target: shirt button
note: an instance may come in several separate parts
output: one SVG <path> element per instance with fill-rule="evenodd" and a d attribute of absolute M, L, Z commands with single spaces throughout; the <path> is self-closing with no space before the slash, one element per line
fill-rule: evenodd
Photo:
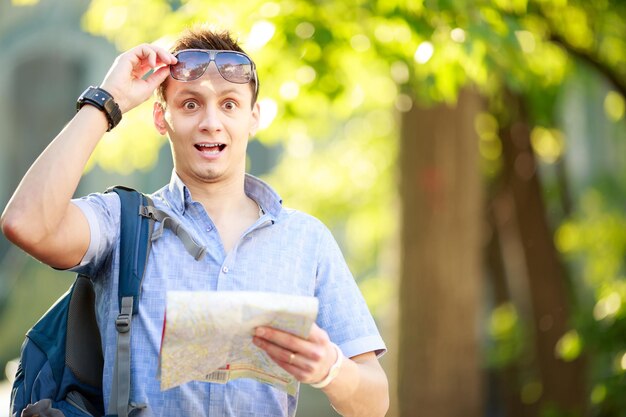
<path fill-rule="evenodd" d="M 225 265 L 222 269 L 223 274 L 224 273 L 228 273 L 229 272 L 229 268 L 226 266 Z"/>

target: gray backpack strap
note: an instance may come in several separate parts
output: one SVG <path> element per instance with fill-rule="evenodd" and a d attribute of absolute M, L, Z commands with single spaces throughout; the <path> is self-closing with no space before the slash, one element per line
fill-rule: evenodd
<path fill-rule="evenodd" d="M 140 215 L 151 218 L 159 222 L 158 228 L 153 232 L 152 241 L 154 241 L 161 237 L 164 229 L 166 228 L 172 231 L 179 239 L 183 244 L 187 252 L 197 261 L 202 259 L 206 253 L 206 248 L 197 243 L 186 229 L 175 219 L 171 217 L 165 212 L 152 206 L 145 206 L 141 208 L 142 212 Z"/>
<path fill-rule="evenodd" d="M 117 346 L 109 405 L 108 415 L 116 415 L 119 417 L 128 417 L 130 406 L 130 357 L 131 347 L 130 343 L 131 335 L 131 323 L 133 303 L 133 297 L 124 297 L 122 300 L 121 311 L 120 315 L 116 321 L 116 327 L 118 331 L 117 338 Z"/>

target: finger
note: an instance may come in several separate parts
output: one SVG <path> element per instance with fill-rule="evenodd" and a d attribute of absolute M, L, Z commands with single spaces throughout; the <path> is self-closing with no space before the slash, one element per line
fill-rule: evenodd
<path fill-rule="evenodd" d="M 141 44 L 127 51 L 126 55 L 128 56 L 134 66 L 142 62 L 146 62 L 149 58 L 151 51 L 150 45 L 146 44 Z"/>
<path fill-rule="evenodd" d="M 171 65 L 176 63 L 177 62 L 177 58 L 171 53 L 165 49 L 160 47 L 156 45 L 153 45 L 155 51 L 157 55 L 157 63 L 165 65 Z"/>
<path fill-rule="evenodd" d="M 312 342 L 289 333 L 281 331 L 277 329 L 265 327 L 259 327 L 256 334 L 262 333 L 261 337 L 271 343 L 279 346 L 286 350 L 289 353 L 294 352 L 314 364 L 318 362 L 324 358 L 326 350 L 325 347 L 328 344 L 324 342 Z M 285 357 L 281 357 L 278 359 L 285 361 Z M 322 329 L 318 329 L 325 335 L 326 334 Z M 323 334 L 318 337 L 323 340 Z"/>
<path fill-rule="evenodd" d="M 140 45 L 136 55 L 139 59 L 139 61 L 142 65 L 146 65 L 146 64 L 152 68 L 156 66 L 156 60 L 157 54 L 155 50 L 153 45 L 145 44 Z"/>
<path fill-rule="evenodd" d="M 279 366 L 302 382 L 312 381 L 315 378 L 312 378 L 313 365 L 307 361 L 303 361 L 300 356 L 296 355 L 292 363 L 285 362 L 275 361 Z"/>
<path fill-rule="evenodd" d="M 177 61 L 175 57 L 165 50 L 157 51 L 150 50 L 144 57 L 133 66 L 133 76 L 136 78 L 141 78 L 150 72 L 154 72 L 164 67 L 168 67 Z"/>
<path fill-rule="evenodd" d="M 277 345 L 266 340 L 258 337 L 253 337 L 253 343 L 257 346 L 265 351 L 272 359 L 280 364 L 289 364 L 293 365 L 296 353 L 282 346 Z"/>
<path fill-rule="evenodd" d="M 280 346 L 273 344 L 262 338 L 254 337 L 253 339 L 253 343 L 266 352 L 271 359 L 282 368 L 300 380 L 310 379 L 311 374 L 315 368 L 315 363 L 299 353 L 293 352 Z"/>
<path fill-rule="evenodd" d="M 310 342 L 303 339 L 290 333 L 269 327 L 258 327 L 255 331 L 255 336 L 262 338 L 291 352 L 303 352 L 310 349 Z"/>
<path fill-rule="evenodd" d="M 136 79 L 142 78 L 146 74 L 154 69 L 148 65 L 138 65 L 133 68 L 132 73 L 133 78 Z"/>
<path fill-rule="evenodd" d="M 140 50 L 141 56 L 148 62 L 151 68 L 154 68 L 163 65 L 170 65 L 176 63 L 177 61 L 176 57 L 171 53 L 165 49 L 159 46 L 152 44 L 142 44 Z"/>
<path fill-rule="evenodd" d="M 304 371 L 305 374 L 311 372 L 315 370 L 315 363 L 303 355 L 298 353 L 290 353 L 290 356 L 288 360 L 285 364 L 286 367 L 291 368 L 298 368 L 299 371 Z"/>
<path fill-rule="evenodd" d="M 131 61 L 134 68 L 140 68 L 148 70 L 164 65 L 169 65 L 175 61 L 175 57 L 164 49 L 150 44 L 142 44 L 128 51 L 131 56 Z"/>

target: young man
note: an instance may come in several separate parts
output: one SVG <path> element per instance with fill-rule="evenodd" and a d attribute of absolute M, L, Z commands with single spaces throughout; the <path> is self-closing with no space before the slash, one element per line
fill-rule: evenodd
<path fill-rule="evenodd" d="M 389 401 L 387 379 L 376 357 L 386 349 L 337 245 L 329 232 L 316 218 L 282 207 L 280 198 L 267 184 L 245 173 L 245 155 L 248 138 L 255 134 L 259 121 L 258 80 L 254 64 L 227 33 L 217 33 L 201 28 L 188 31 L 176 43 L 172 53 L 153 45 L 142 44 L 118 56 L 99 88 L 89 90 L 80 98 L 81 109 L 30 168 L 0 218 L 5 236 L 34 257 L 54 267 L 84 272 L 93 278 L 97 296 L 97 311 L 105 357 L 103 385 L 108 400 L 112 377 L 116 335 L 114 320 L 119 309 L 116 293 L 119 262 L 119 200 L 116 194 L 94 194 L 78 200 L 71 200 L 88 159 L 101 137 L 118 123 L 120 116 L 143 102 L 158 88 L 159 99 L 154 106 L 154 124 L 159 132 L 169 137 L 175 166 L 170 183 L 152 195 L 155 206 L 179 221 L 206 250 L 206 256 L 198 261 L 191 257 L 177 238 L 168 231 L 154 241 L 142 287 L 138 318 L 133 321 L 131 402 L 147 405 L 136 416 L 294 416 L 297 399 L 268 385 L 242 378 L 223 385 L 195 381 L 166 391 L 160 391 L 156 373 L 167 290 L 227 291 L 231 290 L 268 291 L 318 297 L 320 312 L 307 340 L 272 328 L 258 327 L 252 343 L 265 351 L 275 362 L 301 382 L 320 387 L 340 414 L 347 416 L 381 416 L 386 413 Z"/>

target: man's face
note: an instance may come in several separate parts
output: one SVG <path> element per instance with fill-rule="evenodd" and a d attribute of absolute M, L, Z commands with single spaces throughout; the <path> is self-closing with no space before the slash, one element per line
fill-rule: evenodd
<path fill-rule="evenodd" d="M 154 122 L 158 131 L 170 138 L 176 172 L 186 184 L 212 183 L 236 179 L 244 174 L 245 170 L 246 149 L 249 136 L 255 133 L 259 119 L 258 103 L 251 107 L 252 93 L 249 84 L 238 84 L 227 81 L 219 73 L 213 62 L 201 78 L 187 82 L 181 82 L 169 77 L 165 91 L 166 107 L 156 102 L 154 109 Z"/>

